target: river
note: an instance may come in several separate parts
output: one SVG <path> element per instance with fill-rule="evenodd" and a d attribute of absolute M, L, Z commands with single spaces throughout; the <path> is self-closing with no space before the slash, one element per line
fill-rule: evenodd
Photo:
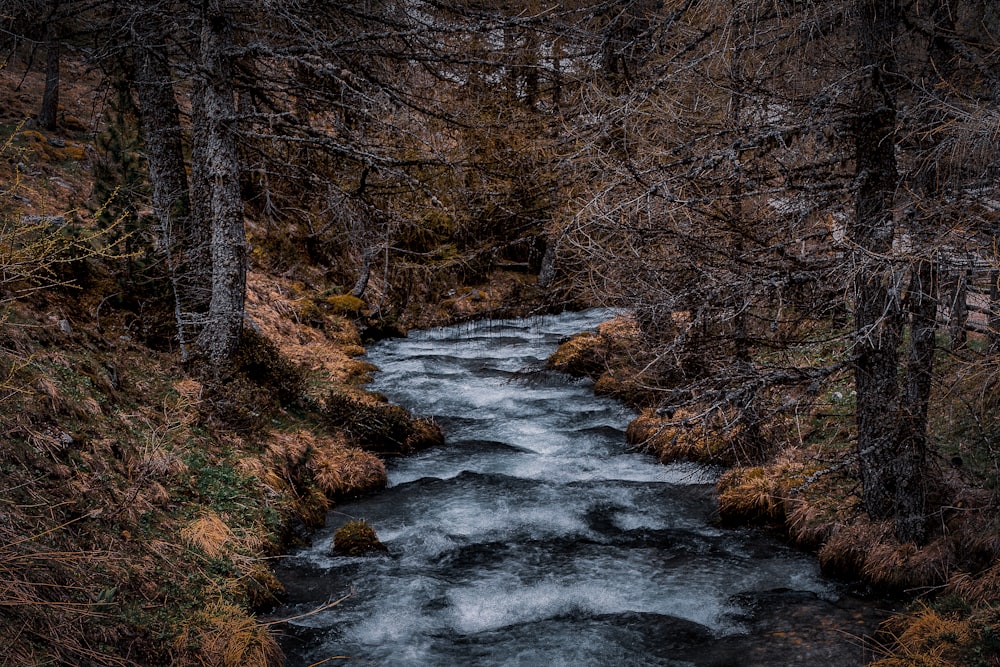
<path fill-rule="evenodd" d="M 819 574 L 814 556 L 794 551 L 759 529 L 725 529 L 715 523 L 714 469 L 686 463 L 663 465 L 651 457 L 628 451 L 623 431 L 634 414 L 615 400 L 593 395 L 591 382 L 544 370 L 544 362 L 564 336 L 593 328 L 612 314 L 600 310 L 421 331 L 370 346 L 367 358 L 381 369 L 371 387 L 418 414 L 435 418 L 446 434 L 446 445 L 390 462 L 388 490 L 335 508 L 311 545 L 289 555 L 276 570 L 287 590 L 287 603 L 274 614 L 288 618 L 349 594 L 339 606 L 287 623 L 282 643 L 291 665 L 329 664 L 443 666 L 468 665 L 578 666 L 593 665 L 859 665 L 870 658 L 861 640 L 886 615 L 874 605 L 852 597 Z M 363 558 L 334 557 L 329 552 L 333 531 L 350 519 L 367 519 L 390 550 L 387 556 Z"/>

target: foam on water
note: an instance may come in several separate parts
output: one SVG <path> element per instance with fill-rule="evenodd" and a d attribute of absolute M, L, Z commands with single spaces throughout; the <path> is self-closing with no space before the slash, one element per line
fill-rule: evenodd
<path fill-rule="evenodd" d="M 742 533 L 726 531 L 713 524 L 714 503 L 710 490 L 718 472 L 695 464 L 660 465 L 653 458 L 628 451 L 623 432 L 633 414 L 612 400 L 593 396 L 592 384 L 538 369 L 563 336 L 593 327 L 613 313 L 604 311 L 416 332 L 407 339 L 380 343 L 371 349 L 369 359 L 381 368 L 372 388 L 419 414 L 440 416 L 448 444 L 389 464 L 389 491 L 339 506 L 311 546 L 298 552 L 288 561 L 317 574 L 327 597 L 355 591 L 346 603 L 297 623 L 324 633 L 310 654 L 316 659 L 343 652 L 381 664 L 418 665 L 491 664 L 645 664 L 644 654 L 630 648 L 642 626 L 655 635 L 656 620 L 689 633 L 723 636 L 745 631 L 737 593 L 785 588 L 829 594 L 830 587 L 818 578 L 815 562 L 771 543 L 746 545 Z M 367 559 L 335 558 L 328 553 L 333 530 L 349 518 L 366 518 L 389 549 L 389 556 Z M 681 664 L 663 658 L 647 664 Z M 551 633 L 526 630 L 544 625 Z"/>

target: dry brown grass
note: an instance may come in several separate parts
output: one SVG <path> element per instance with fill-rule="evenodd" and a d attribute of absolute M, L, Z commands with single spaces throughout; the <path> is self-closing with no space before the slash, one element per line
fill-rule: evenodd
<path fill-rule="evenodd" d="M 281 351 L 290 361 L 307 369 L 321 384 L 336 383 L 349 383 L 371 371 L 371 365 L 354 358 L 363 350 L 357 330 L 350 321 L 332 313 L 325 317 L 322 329 L 310 326 L 299 318 L 296 302 L 306 294 L 305 286 L 290 280 L 251 271 L 247 279 L 247 310 L 265 337 L 277 344 Z"/>
<path fill-rule="evenodd" d="M 277 667 L 284 664 L 283 655 L 277 642 L 267 626 L 262 625 L 237 606 L 218 602 L 197 614 L 183 629 L 174 642 L 179 664 L 196 664 L 214 667 Z"/>
<path fill-rule="evenodd" d="M 993 566 L 982 572 L 975 575 L 965 572 L 957 572 L 948 580 L 948 591 L 959 595 L 973 604 L 982 605 L 1000 600 L 1000 562 L 996 562 Z"/>
<path fill-rule="evenodd" d="M 96 588 L 123 574 L 120 561 L 109 551 L 75 549 L 67 537 L 79 519 L 54 526 L 39 525 L 30 508 L 4 504 L 4 521 L 0 522 L 0 644 L 3 648 L 0 663 L 14 665 L 47 664 L 56 661 L 61 664 L 126 665 L 127 660 L 106 652 L 100 645 L 107 638 L 113 639 L 118 629 L 112 622 L 98 634 L 93 631 L 93 625 L 103 619 L 103 607 L 93 597 Z M 111 576 L 102 582 L 93 575 L 95 571 L 107 572 Z"/>
<path fill-rule="evenodd" d="M 885 590 L 918 592 L 942 585 L 947 579 L 948 573 L 953 566 L 954 555 L 948 540 L 938 539 L 919 549 L 913 543 L 899 544 L 893 536 L 887 535 L 873 543 L 865 556 L 861 573 L 865 580 L 878 588 Z"/>
<path fill-rule="evenodd" d="M 829 538 L 818 553 L 821 568 L 824 573 L 831 576 L 853 579 L 859 576 L 863 569 L 867 552 L 891 533 L 891 527 L 886 523 L 874 523 L 861 516 L 851 523 L 834 525 L 831 529 Z"/>
<path fill-rule="evenodd" d="M 387 476 L 384 464 L 376 455 L 359 449 L 333 446 L 316 450 L 311 457 L 310 464 L 316 484 L 330 497 L 337 497 L 364 493 L 383 488 L 387 485 Z"/>
<path fill-rule="evenodd" d="M 315 487 L 308 487 L 296 497 L 293 506 L 294 512 L 302 521 L 304 525 L 314 528 L 321 527 L 325 522 L 327 512 L 332 504 L 329 499 L 323 491 Z"/>
<path fill-rule="evenodd" d="M 602 341 L 600 336 L 592 332 L 585 332 L 573 336 L 568 340 L 559 345 L 556 351 L 547 360 L 548 367 L 574 375 L 581 375 L 596 376 L 604 372 L 605 368 L 600 350 Z"/>
<path fill-rule="evenodd" d="M 800 548 L 812 550 L 820 548 L 831 536 L 835 527 L 835 523 L 828 520 L 831 512 L 812 499 L 807 499 L 801 496 L 793 496 L 785 500 L 786 520 L 786 526 L 793 543 Z"/>
<path fill-rule="evenodd" d="M 234 533 L 220 516 L 209 510 L 182 528 L 180 532 L 180 537 L 185 544 L 198 548 L 211 558 L 221 556 L 234 541 Z"/>
<path fill-rule="evenodd" d="M 886 656 L 871 664 L 876 667 L 963 667 L 969 663 L 964 651 L 975 638 L 969 622 L 947 618 L 929 607 L 924 607 L 915 613 L 895 616 L 889 619 L 882 629 L 890 637 L 891 645 L 885 650 Z"/>
<path fill-rule="evenodd" d="M 288 495 L 294 495 L 294 489 L 295 481 L 291 476 L 286 463 L 274 463 L 272 457 L 271 446 L 261 455 L 253 454 L 240 459 L 236 465 L 237 469 L 245 474 L 256 478 L 265 491 L 267 496 L 271 498 L 276 498 Z"/>
<path fill-rule="evenodd" d="M 719 510 L 720 517 L 724 521 L 733 523 L 780 522 L 785 519 L 785 500 L 787 493 L 783 485 L 779 469 L 775 468 L 749 467 L 737 467 L 726 472 L 717 483 Z"/>
<path fill-rule="evenodd" d="M 901 543 L 895 538 L 891 521 L 874 522 L 864 516 L 853 518 L 850 524 L 836 526 L 819 552 L 821 568 L 826 574 L 847 578 L 860 578 L 877 589 L 895 592 L 921 592 L 942 586 L 955 566 L 954 542 L 945 537 L 939 538 L 920 548 L 910 543 Z"/>
<path fill-rule="evenodd" d="M 678 410 L 669 417 L 658 415 L 655 409 L 645 409 L 629 425 L 626 435 L 628 442 L 641 450 L 652 454 L 664 462 L 687 460 L 711 464 L 733 465 L 749 457 L 744 456 L 741 442 L 742 426 L 728 415 L 717 411 L 709 415 L 701 414 L 693 410 Z"/>
<path fill-rule="evenodd" d="M 271 463 L 286 466 L 294 466 L 304 462 L 310 449 L 315 448 L 319 439 L 317 435 L 310 431 L 304 429 L 291 432 L 273 431 L 268 434 L 266 457 Z"/>
<path fill-rule="evenodd" d="M 257 609 L 261 608 L 266 604 L 274 604 L 277 600 L 276 593 L 284 591 L 284 586 L 273 573 L 265 560 L 250 558 L 237 558 L 236 563 L 241 577 L 236 581 L 244 587 L 238 594 L 247 596 L 250 608 Z"/>
<path fill-rule="evenodd" d="M 191 414 L 190 409 L 197 407 L 197 403 L 201 401 L 204 388 L 203 383 L 191 378 L 183 378 L 175 382 L 172 386 L 182 400 L 177 402 L 174 407 L 182 410 L 187 407 L 186 413 Z"/>
<path fill-rule="evenodd" d="M 630 315 L 619 315 L 599 325 L 597 330 L 599 335 L 604 338 L 613 349 L 625 351 L 631 349 L 641 335 L 641 331 L 634 317 Z"/>
<path fill-rule="evenodd" d="M 636 388 L 632 386 L 636 379 L 635 369 L 630 367 L 640 338 L 640 332 L 634 318 L 622 315 L 600 324 L 596 332 L 586 332 L 575 335 L 560 345 L 547 361 L 547 366 L 573 375 L 590 377 L 595 380 L 595 391 L 602 394 L 619 395 Z"/>
<path fill-rule="evenodd" d="M 321 436 L 306 430 L 299 430 L 291 433 L 273 432 L 269 438 L 269 443 L 265 457 L 255 474 L 267 484 L 280 488 L 287 483 L 293 485 L 300 481 L 296 477 L 300 469 L 304 467 L 320 490 L 332 498 L 369 492 L 384 487 L 387 481 L 384 462 L 373 454 L 350 446 L 344 437 Z"/>
<path fill-rule="evenodd" d="M 415 451 L 444 444 L 444 436 L 440 427 L 431 419 L 417 417 L 412 421 L 412 431 L 405 444 L 409 451 Z"/>

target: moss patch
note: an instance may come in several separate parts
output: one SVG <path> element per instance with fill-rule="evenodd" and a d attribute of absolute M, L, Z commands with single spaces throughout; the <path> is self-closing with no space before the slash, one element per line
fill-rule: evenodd
<path fill-rule="evenodd" d="M 332 544 L 332 551 L 335 555 L 346 556 L 366 556 L 387 553 L 388 549 L 379 539 L 374 529 L 366 521 L 351 521 L 345 524 L 335 532 Z"/>

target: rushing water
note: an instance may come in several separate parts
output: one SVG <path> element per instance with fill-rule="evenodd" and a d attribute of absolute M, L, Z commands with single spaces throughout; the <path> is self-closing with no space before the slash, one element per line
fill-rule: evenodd
<path fill-rule="evenodd" d="M 611 315 L 607 310 L 423 331 L 372 346 L 367 357 L 381 369 L 372 388 L 421 415 L 434 417 L 446 432 L 446 445 L 390 462 L 388 491 L 338 507 L 311 546 L 289 556 L 277 572 L 288 590 L 288 604 L 275 613 L 289 618 L 350 593 L 341 605 L 288 623 L 284 646 L 292 665 L 308 665 L 336 656 L 338 664 L 391 665 L 764 665 L 863 664 L 859 635 L 870 630 L 879 615 L 820 577 L 813 557 L 795 552 L 756 530 L 726 530 L 714 524 L 713 470 L 691 464 L 660 465 L 651 457 L 629 452 L 623 434 L 632 414 L 615 400 L 593 396 L 591 383 L 542 369 L 562 337 L 590 328 Z M 367 519 L 388 547 L 390 555 L 371 558 L 336 558 L 329 553 L 332 532 L 348 519 Z"/>

